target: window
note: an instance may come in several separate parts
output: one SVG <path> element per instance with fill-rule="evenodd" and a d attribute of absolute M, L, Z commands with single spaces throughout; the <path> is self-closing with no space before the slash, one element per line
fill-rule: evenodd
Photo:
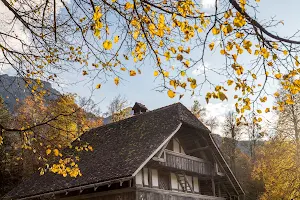
<path fill-rule="evenodd" d="M 148 168 L 143 168 L 143 185 L 145 186 L 149 186 L 149 172 Z"/>
<path fill-rule="evenodd" d="M 170 173 L 159 172 L 158 181 L 159 189 L 170 190 Z"/>
<path fill-rule="evenodd" d="M 182 153 L 185 154 L 183 147 L 181 146 L 178 139 L 176 138 L 174 138 L 173 141 L 173 151 L 178 153 Z"/>

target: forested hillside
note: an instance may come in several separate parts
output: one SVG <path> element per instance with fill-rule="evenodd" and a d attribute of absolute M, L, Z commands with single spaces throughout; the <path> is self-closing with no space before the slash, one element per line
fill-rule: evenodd
<path fill-rule="evenodd" d="M 33 92 L 37 92 L 33 89 L 36 88 L 38 84 L 42 84 L 43 86 L 39 91 L 45 90 L 45 94 L 44 96 L 46 100 L 53 100 L 59 97 L 59 92 L 53 88 L 49 82 L 32 79 L 25 79 L 20 77 L 14 76 L 10 76 L 6 74 L 2 75 L 0 75 L 0 96 L 4 101 L 4 103 L 11 113 L 14 109 L 18 102 L 22 102 L 27 98 L 25 97 L 32 96 Z"/>
<path fill-rule="evenodd" d="M 0 91 L 0 123 L 10 130 L 5 132 L 0 125 L 0 197 L 9 191 L 21 181 L 25 179 L 33 173 L 40 172 L 41 175 L 49 171 L 49 163 L 53 163 L 56 157 L 61 155 L 63 149 L 71 147 L 71 143 L 87 130 L 102 125 L 102 117 L 92 112 L 95 106 L 91 100 L 82 99 L 79 106 L 76 102 L 75 96 L 71 94 L 60 94 L 46 82 L 42 82 L 45 93 L 44 98 L 36 98 L 31 92 L 30 87 L 34 87 L 35 80 L 25 80 L 32 81 L 30 86 L 25 87 L 26 84 L 23 79 L 5 75 L 0 76 L 2 85 Z M 73 166 L 73 170 L 68 172 L 71 176 L 76 176 L 80 173 L 77 164 Z M 81 144 L 75 147 L 78 148 L 91 149 L 88 144 Z M 27 130 L 27 126 L 32 126 L 32 128 Z M 23 132 L 17 131 L 19 129 L 25 130 Z M 34 136 L 37 133 L 39 137 Z"/>

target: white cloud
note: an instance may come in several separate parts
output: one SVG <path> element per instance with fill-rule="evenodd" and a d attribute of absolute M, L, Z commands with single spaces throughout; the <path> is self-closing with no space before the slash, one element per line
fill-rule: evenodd
<path fill-rule="evenodd" d="M 222 102 L 218 103 L 209 103 L 205 105 L 206 113 L 206 119 L 215 118 L 216 118 L 218 125 L 213 131 L 213 133 L 218 134 L 222 136 L 223 134 L 222 129 L 223 121 L 224 123 L 226 113 L 233 109 L 234 106 L 231 104 L 230 104 Z"/>
<path fill-rule="evenodd" d="M 193 75 L 197 76 L 203 74 L 204 70 L 204 68 L 209 69 L 211 68 L 208 68 L 212 65 L 211 64 L 207 62 L 204 62 L 204 66 L 203 64 L 202 62 L 198 64 L 192 72 Z"/>
<path fill-rule="evenodd" d="M 224 117 L 226 113 L 233 109 L 233 105 L 221 102 L 219 103 L 210 103 L 206 104 L 205 108 L 207 112 L 207 116 L 208 118 L 212 117 L 216 117 L 220 122 L 223 122 L 225 117 Z"/>
<path fill-rule="evenodd" d="M 216 0 L 202 0 L 202 2 L 201 3 L 204 9 L 211 9 L 215 8 L 215 4 Z"/>
<path fill-rule="evenodd" d="M 1 32 L 7 34 L 8 36 L 1 34 L 0 40 L 0 44 L 9 49 L 22 52 L 27 50 L 26 46 L 30 44 L 31 42 L 31 36 L 29 32 L 19 20 L 14 21 L 15 17 L 13 13 L 0 1 L 0 20 Z M 7 64 L 1 64 L 0 67 L 0 73 L 9 73 L 11 69 L 11 65 Z M 34 6 L 31 7 L 37 7 L 43 3 L 44 3 L 44 0 L 33 0 L 29 2 Z M 17 0 L 14 4 L 15 9 L 16 8 L 20 8 L 20 10 L 24 12 L 28 10 L 30 10 L 30 8 L 25 6 L 21 9 L 20 4 L 19 6 Z M 62 3 L 58 2 L 56 7 L 57 11 L 57 13 L 59 13 L 63 7 Z M 0 50 L 0 61 L 5 61 L 3 53 Z M 51 15 L 52 11 L 48 11 L 46 15 Z M 67 0 L 66 3 L 68 4 L 70 0 Z M 12 37 L 9 36 L 14 36 Z M 23 43 L 24 45 L 21 44 Z"/>

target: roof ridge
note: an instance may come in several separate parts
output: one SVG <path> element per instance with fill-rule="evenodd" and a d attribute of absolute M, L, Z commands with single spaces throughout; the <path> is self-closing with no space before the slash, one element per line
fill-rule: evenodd
<path fill-rule="evenodd" d="M 174 106 L 180 105 L 184 106 L 181 102 L 178 102 L 162 107 L 152 110 L 149 111 L 142 114 L 134 115 L 131 116 L 127 118 L 114 122 L 108 123 L 103 125 L 89 130 L 89 131 L 92 130 L 98 129 L 114 125 L 115 124 L 119 123 L 123 121 L 129 120 L 130 119 L 135 118 L 146 115 L 160 111 Z M 180 113 L 178 113 L 179 115 L 179 120 L 180 118 Z M 178 111 L 180 111 L 179 108 Z"/>

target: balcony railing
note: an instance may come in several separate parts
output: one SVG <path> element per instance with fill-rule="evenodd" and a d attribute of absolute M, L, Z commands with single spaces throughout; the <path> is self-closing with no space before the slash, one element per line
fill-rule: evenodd
<path fill-rule="evenodd" d="M 157 189 L 151 188 L 137 188 L 137 200 L 225 200 L 225 198 L 219 197 L 209 196 L 205 195 L 188 193 L 172 191 L 168 190 Z"/>
<path fill-rule="evenodd" d="M 160 162 L 161 165 L 168 167 L 185 171 L 197 173 L 203 175 L 212 175 L 213 169 L 214 169 L 212 164 L 207 161 L 198 158 L 183 154 L 175 152 L 169 150 L 165 150 L 166 157 L 165 158 L 165 162 Z"/>

